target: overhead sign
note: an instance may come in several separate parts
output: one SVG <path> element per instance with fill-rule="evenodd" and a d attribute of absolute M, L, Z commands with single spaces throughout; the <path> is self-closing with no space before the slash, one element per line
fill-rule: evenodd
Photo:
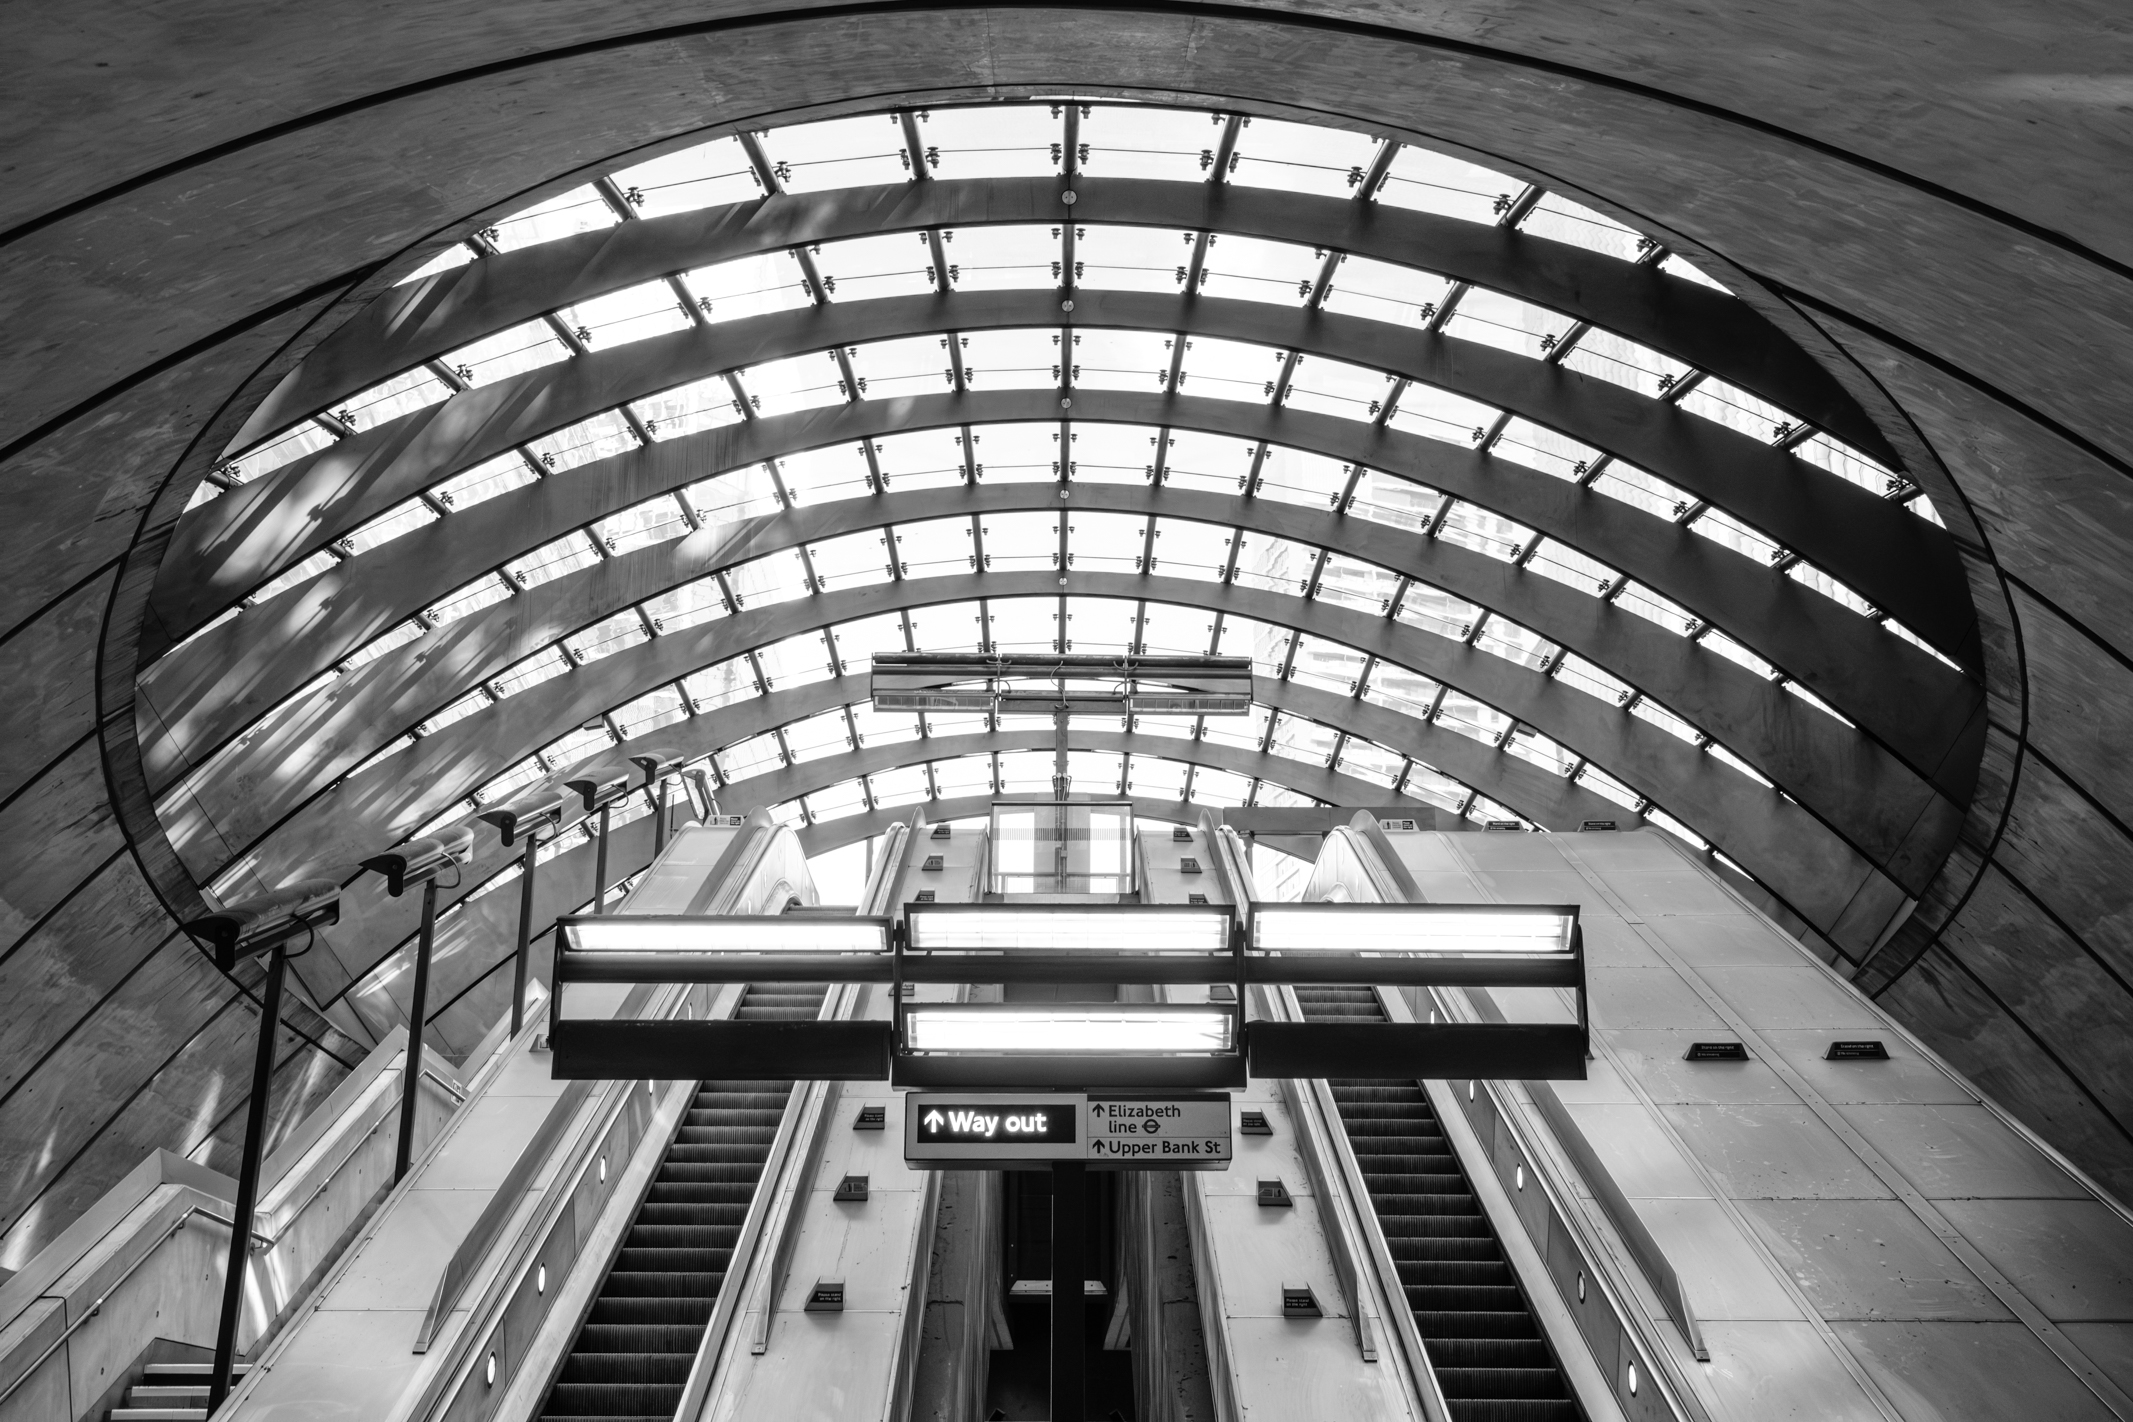
<path fill-rule="evenodd" d="M 1083 1161 L 1098 1169 L 1224 1169 L 1233 1157 L 1233 1124 L 1230 1097 L 1224 1093 L 1117 1092 L 1069 1093 L 912 1093 L 905 1100 L 905 1159 L 913 1165 L 973 1168 L 1012 1168 L 1062 1160 Z"/>

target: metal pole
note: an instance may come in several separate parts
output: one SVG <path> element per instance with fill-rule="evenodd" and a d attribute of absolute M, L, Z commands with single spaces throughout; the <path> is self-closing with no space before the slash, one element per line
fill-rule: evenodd
<path fill-rule="evenodd" d="M 534 905 L 537 835 L 528 831 L 523 857 L 520 903 L 513 981 L 510 1034 L 514 1040 L 522 1030 L 530 951 L 530 931 Z"/>
<path fill-rule="evenodd" d="M 610 809 L 604 804 L 600 809 L 600 824 L 596 854 L 595 915 L 605 915 L 606 909 L 604 897 L 607 877 Z"/>
<path fill-rule="evenodd" d="M 1085 1386 L 1086 1164 L 1079 1161 L 1052 1162 L 1052 1236 L 1050 1422 L 1084 1422 L 1086 1409 Z"/>
<path fill-rule="evenodd" d="M 404 1177 L 410 1166 L 421 1069 L 427 990 L 434 938 L 437 882 L 434 876 L 423 884 L 423 900 L 403 1080 L 402 1100 L 393 1177 L 396 1183 Z"/>
<path fill-rule="evenodd" d="M 663 777 L 658 783 L 656 801 L 657 808 L 654 835 L 654 853 L 656 858 L 665 848 L 668 831 L 668 781 Z"/>
<path fill-rule="evenodd" d="M 263 995 L 260 1029 L 254 1069 L 222 1303 L 210 1379 L 207 1411 L 211 1414 L 229 1394 L 234 1370 L 236 1339 L 248 1271 L 247 1266 L 263 1148 L 285 966 L 285 947 L 278 945 L 272 950 Z"/>

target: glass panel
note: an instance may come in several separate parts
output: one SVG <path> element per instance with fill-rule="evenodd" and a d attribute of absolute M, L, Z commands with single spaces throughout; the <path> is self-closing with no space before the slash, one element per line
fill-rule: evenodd
<path fill-rule="evenodd" d="M 861 781 L 853 780 L 810 793 L 804 797 L 809 816 L 817 823 L 836 820 L 860 813 L 867 809 Z"/>
<path fill-rule="evenodd" d="M 1475 286 L 1462 296 L 1444 330 L 1449 335 L 1482 343 L 1538 359 L 1552 349 L 1574 324 L 1571 318 L 1511 296 Z"/>
<path fill-rule="evenodd" d="M 1660 270 L 1718 291 L 1728 291 L 1729 289 L 1677 254 L 1671 254 L 1660 262 Z"/>
<path fill-rule="evenodd" d="M 1660 396 L 1693 368 L 1685 363 L 1613 332 L 1596 329 L 1587 331 L 1561 362 L 1568 369 L 1593 376 L 1648 396 Z"/>
<path fill-rule="evenodd" d="M 1052 788 L 1053 758 L 1050 752 L 1018 752 L 999 755 L 998 760 L 999 794 L 1027 796 L 1050 793 Z"/>
<path fill-rule="evenodd" d="M 1264 743 L 1272 711 L 1263 705 L 1254 705 L 1247 714 L 1207 717 L 1201 737 L 1207 742 L 1258 753 Z"/>
<path fill-rule="evenodd" d="M 989 484 L 1050 481 L 1059 475 L 1058 427 L 1048 424 L 992 425 L 973 433 L 973 457 L 981 484 Z"/>
<path fill-rule="evenodd" d="M 1695 743 L 1702 739 L 1696 729 L 1684 720 L 1646 697 L 1636 701 L 1631 708 L 1632 715 L 1658 727 L 1675 737 L 1686 742 Z"/>
<path fill-rule="evenodd" d="M 1294 635 L 1287 629 L 1243 617 L 1224 617 L 1215 655 L 1252 658 L 1254 674 L 1267 677 L 1279 677 L 1287 660 L 1288 649 Z"/>
<path fill-rule="evenodd" d="M 1768 662 L 1729 636 L 1713 629 L 1699 639 L 1699 645 L 1767 679 L 1776 676 L 1775 668 Z"/>
<path fill-rule="evenodd" d="M 984 565 L 989 571 L 1042 571 L 1058 566 L 1060 520 L 1058 515 L 1031 512 L 990 514 L 980 519 L 983 537 Z"/>
<path fill-rule="evenodd" d="M 1068 757 L 1069 792 L 1076 795 L 1118 795 L 1123 793 L 1123 755 L 1108 752 L 1070 751 Z"/>
<path fill-rule="evenodd" d="M 503 572 L 522 588 L 536 587 L 599 561 L 600 555 L 584 532 L 573 532 L 538 548 L 505 566 Z"/>
<path fill-rule="evenodd" d="M 972 601 L 909 609 L 907 615 L 910 622 L 915 650 L 922 652 L 945 652 L 976 649 L 981 635 L 978 605 Z"/>
<path fill-rule="evenodd" d="M 349 398 L 336 413 L 344 422 L 357 429 L 367 429 L 445 400 L 453 393 L 452 388 L 426 368 L 416 368 Z"/>
<path fill-rule="evenodd" d="M 646 642 L 649 637 L 638 614 L 633 609 L 613 616 L 563 639 L 564 650 L 580 665 L 601 659 Z"/>
<path fill-rule="evenodd" d="M 1439 688 L 1437 682 L 1402 667 L 1381 662 L 1372 673 L 1363 693 L 1364 699 L 1373 704 L 1420 718 L 1429 715 Z"/>
<path fill-rule="evenodd" d="M 421 621 L 411 620 L 395 626 L 362 646 L 340 663 L 338 669 L 344 673 L 354 670 L 422 636 L 428 628 Z"/>
<path fill-rule="evenodd" d="M 945 337 L 929 335 L 867 344 L 857 347 L 850 360 L 864 399 L 879 399 L 944 392 L 953 386 Z"/>
<path fill-rule="evenodd" d="M 1165 484 L 1217 493 L 1234 493 L 1242 490 L 1247 482 L 1253 457 L 1258 447 L 1256 443 L 1232 437 L 1180 429 L 1171 435 L 1165 465 Z"/>
<path fill-rule="evenodd" d="M 1035 225 L 1008 224 L 943 230 L 941 234 L 954 288 L 963 291 L 1046 288 L 1058 284 L 1062 277 L 1063 246 L 1060 228 Z"/>
<path fill-rule="evenodd" d="M 1474 644 L 1479 649 L 1514 662 L 1529 669 L 1540 669 L 1556 651 L 1555 644 L 1524 627 L 1493 615 L 1484 625 Z"/>
<path fill-rule="evenodd" d="M 1071 566 L 1082 572 L 1132 573 L 1140 571 L 1148 519 L 1142 516 L 1081 511 L 1069 515 L 1069 561 Z"/>
<path fill-rule="evenodd" d="M 1796 428 L 1797 421 L 1784 411 L 1737 387 L 1715 378 L 1706 378 L 1676 402 L 1681 409 L 1714 421 L 1761 441 L 1782 439 Z"/>
<path fill-rule="evenodd" d="M 1493 223 L 1525 186 L 1521 181 L 1453 157 L 1410 146 L 1403 146 L 1393 161 L 1376 198 L 1390 206 L 1413 208 L 1482 223 Z"/>
<path fill-rule="evenodd" d="M 738 422 L 743 418 L 729 381 L 721 374 L 693 382 L 632 403 L 630 407 L 644 423 L 648 432 L 661 439 L 674 439 L 693 433 Z"/>
<path fill-rule="evenodd" d="M 688 718 L 688 713 L 676 688 L 665 685 L 611 712 L 611 717 L 625 738 L 641 737 Z"/>
<path fill-rule="evenodd" d="M 508 801 L 520 791 L 542 779 L 547 773 L 536 757 L 528 756 L 475 791 L 472 797 L 478 804 L 487 805 Z"/>
<path fill-rule="evenodd" d="M 992 793 L 993 783 L 991 759 L 988 755 L 956 757 L 931 763 L 932 775 L 940 796 L 944 798 L 959 798 Z"/>
<path fill-rule="evenodd" d="M 223 474 L 239 483 L 253 481 L 283 466 L 330 446 L 337 439 L 329 430 L 307 420 L 282 434 L 255 447 L 239 459 L 225 462 L 220 468 Z"/>
<path fill-rule="evenodd" d="M 515 452 L 494 458 L 452 477 L 433 487 L 430 493 L 448 508 L 465 508 L 510 491 L 536 482 L 538 477 L 519 454 Z"/>
<path fill-rule="evenodd" d="M 669 495 L 650 500 L 605 519 L 593 525 L 593 533 L 607 548 L 611 554 L 622 554 L 644 547 L 685 537 L 691 531 L 677 499 Z"/>
<path fill-rule="evenodd" d="M 843 590 L 886 583 L 890 580 L 886 532 L 881 530 L 863 530 L 808 546 L 809 556 L 816 574 L 818 590 Z"/>
<path fill-rule="evenodd" d="M 468 385 L 488 384 L 526 371 L 570 358 L 570 351 L 544 320 L 536 319 L 477 340 L 444 356 L 442 362 L 451 368 Z"/>
<path fill-rule="evenodd" d="M 834 357 L 826 352 L 815 352 L 749 367 L 735 373 L 752 406 L 759 414 L 770 416 L 843 403 L 842 376 Z"/>
<path fill-rule="evenodd" d="M 1142 614 L 1140 636 L 1143 651 L 1149 654 L 1172 655 L 1199 655 L 1209 653 L 1213 639 L 1214 616 L 1204 609 L 1164 603 L 1146 604 Z"/>
<path fill-rule="evenodd" d="M 875 440 L 876 461 L 886 484 L 901 491 L 951 487 L 964 482 L 961 435 L 951 428 L 907 432 Z M 945 353 L 936 348 L 938 358 L 945 363 Z"/>
<path fill-rule="evenodd" d="M 1134 717 L 1133 730 L 1138 734 L 1163 738 L 1184 740 L 1194 738 L 1197 732 L 1199 717 L 1186 715 L 1174 716 L 1160 716 L 1148 715 Z"/>
<path fill-rule="evenodd" d="M 1221 137 L 1223 118 L 1203 112 L 1134 106 L 1093 105 L 1079 124 L 1079 136 L 1087 151 L 1081 156 L 1081 168 L 1092 176 L 1204 181 Z"/>
<path fill-rule="evenodd" d="M 831 299 L 840 302 L 932 294 L 936 289 L 931 267 L 930 246 L 923 233 L 905 232 L 822 243 L 811 248 L 817 270 Z"/>
<path fill-rule="evenodd" d="M 783 757 L 774 735 L 766 732 L 743 740 L 718 752 L 714 758 L 723 781 L 730 782 L 747 778 L 782 767 Z"/>
<path fill-rule="evenodd" d="M 737 137 L 723 137 L 615 171 L 611 177 L 642 217 L 749 201 L 760 195 L 762 188 Z"/>
<path fill-rule="evenodd" d="M 1006 598 L 988 602 L 988 631 L 994 648 L 1001 652 L 1053 652 L 1058 634 L 1058 600 L 1050 598 Z"/>
<path fill-rule="evenodd" d="M 477 712 L 487 708 L 491 703 L 487 695 L 479 690 L 466 694 L 418 723 L 413 730 L 417 736 L 433 735 Z"/>
<path fill-rule="evenodd" d="M 1780 545 L 1714 507 L 1707 510 L 1687 526 L 1699 534 L 1760 562 L 1773 564 L 1782 557 L 1784 551 Z"/>
<path fill-rule="evenodd" d="M 835 754 L 841 754 L 851 749 L 849 730 L 841 707 L 792 722 L 783 727 L 784 739 L 795 763 L 811 762 Z"/>
<path fill-rule="evenodd" d="M 736 656 L 692 674 L 683 680 L 683 688 L 699 712 L 714 710 L 757 696 L 759 691 L 753 670 L 745 657 Z"/>
<path fill-rule="evenodd" d="M 1432 767 L 1416 762 L 1409 771 L 1402 793 L 1443 809 L 1457 813 L 1466 805 L 1472 793 L 1464 784 Z"/>
<path fill-rule="evenodd" d="M 1662 519 L 1672 520 L 1689 507 L 1690 499 L 1686 492 L 1667 482 L 1632 466 L 1617 461 L 1610 463 L 1590 485 L 1595 491 L 1630 504 Z"/>
<path fill-rule="evenodd" d="M 1158 800 L 1176 800 L 1182 798 L 1187 769 L 1185 763 L 1136 754 L 1128 761 L 1127 778 L 1127 792 L 1133 796 Z"/>
<path fill-rule="evenodd" d="M 923 153 L 931 170 L 941 179 L 957 179 L 1048 174 L 1058 172 L 1063 125 L 1057 105 L 1027 104 L 1001 104 L 967 108 L 940 109 L 919 114 L 918 130 Z"/>
<path fill-rule="evenodd" d="M 1253 784 L 1248 777 L 1210 767 L 1198 767 L 1194 770 L 1190 790 L 1190 798 L 1193 803 L 1212 808 L 1240 807 L 1244 804 Z"/>
<path fill-rule="evenodd" d="M 994 807 L 991 816 L 992 893 L 1083 893 L 1120 894 L 1134 892 L 1132 841 L 1133 818 L 1130 804 L 1097 802 Z M 1001 757 L 1003 789 L 1011 774 L 1018 783 L 1029 778 L 1024 761 L 1049 758 L 1018 755 Z M 1116 783 L 1116 756 L 1107 758 L 1110 783 Z"/>
<path fill-rule="evenodd" d="M 1077 423 L 1070 427 L 1071 478 L 1088 482 L 1135 485 L 1146 484 L 1152 477 L 1157 435 L 1146 427 L 1097 423 Z"/>
<path fill-rule="evenodd" d="M 1377 141 L 1364 134 L 1258 117 L 1245 117 L 1228 177 L 1238 185 L 1276 188 L 1336 197 L 1350 197 L 1376 153 Z"/>
<path fill-rule="evenodd" d="M 828 647 L 822 631 L 809 631 L 796 634 L 759 649 L 756 658 L 766 687 L 772 691 L 788 690 L 830 679 L 835 674 L 829 660 Z"/>
<path fill-rule="evenodd" d="M 530 686 L 537 686 L 570 670 L 570 663 L 557 648 L 545 647 L 488 682 L 488 690 L 500 701 L 505 697 L 513 697 Z"/>
<path fill-rule="evenodd" d="M 1137 621 L 1135 604 L 1121 599 L 1095 598 L 1073 598 L 1068 603 L 1067 651 L 1085 654 L 1126 655 L 1133 643 Z"/>
<path fill-rule="evenodd" d="M 1685 609 L 1642 585 L 1631 580 L 1615 598 L 1614 605 L 1645 619 L 1677 635 L 1684 635 L 1698 624 L 1698 620 Z"/>
<path fill-rule="evenodd" d="M 559 311 L 557 316 L 578 335 L 579 339 L 594 349 L 604 349 L 688 328 L 693 323 L 670 285 L 661 279 L 574 304 Z"/>
<path fill-rule="evenodd" d="M 542 748 L 539 755 L 555 770 L 573 769 L 587 758 L 604 753 L 613 747 L 613 737 L 604 723 L 596 721 L 573 730 Z"/>
<path fill-rule="evenodd" d="M 1373 420 L 1381 411 L 1395 384 L 1392 377 L 1384 373 L 1321 357 L 1311 356 L 1301 358 L 1292 374 L 1284 406 L 1360 421 Z"/>
<path fill-rule="evenodd" d="M 438 515 L 427 505 L 419 500 L 409 500 L 364 524 L 341 541 L 340 546 L 352 556 L 360 555 L 404 534 L 435 521 Z"/>
<path fill-rule="evenodd" d="M 1314 286 L 1322 268 L 1324 257 L 1306 246 L 1223 233 L 1210 235 L 1201 275 L 1201 293 L 1214 297 L 1255 301 L 1294 307 L 1301 306 Z"/>
<path fill-rule="evenodd" d="M 1436 313 L 1452 286 L 1448 279 L 1433 273 L 1344 253 L 1321 310 L 1418 328 Z"/>
<path fill-rule="evenodd" d="M 1588 593 L 1597 594 L 1612 586 L 1614 570 L 1575 549 L 1551 539 L 1544 539 L 1525 565 L 1530 570 Z"/>
<path fill-rule="evenodd" d="M 608 411 L 530 442 L 527 447 L 545 468 L 553 472 L 565 471 L 639 447 L 639 441 L 619 412 Z"/>
<path fill-rule="evenodd" d="M 255 603 L 267 601 L 282 592 L 295 588 L 337 565 L 339 560 L 329 552 L 323 550 L 307 557 L 259 587 L 249 596 L 248 601 Z"/>
<path fill-rule="evenodd" d="M 1239 585 L 1271 591 L 1291 596 L 1300 596 L 1317 563 L 1318 550 L 1311 546 L 1255 532 L 1240 533 L 1233 581 Z"/>
<path fill-rule="evenodd" d="M 1157 519 L 1155 536 L 1155 562 L 1150 571 L 1166 576 L 1218 581 L 1227 566 L 1231 534 L 1219 526 L 1174 519 Z"/>
<path fill-rule="evenodd" d="M 1785 691 L 1849 728 L 1855 728 L 1854 724 L 1827 703 L 1804 688 L 1796 681 L 1788 680 L 1780 684 Z"/>
<path fill-rule="evenodd" d="M 808 506 L 843 499 L 861 497 L 871 494 L 870 473 L 862 446 L 855 444 L 838 444 L 785 456 L 776 460 L 776 467 L 794 504 Z"/>
<path fill-rule="evenodd" d="M 860 703 L 851 709 L 862 745 L 881 746 L 915 741 L 918 737 L 918 719 L 915 713 L 877 711 L 869 703 Z"/>
<path fill-rule="evenodd" d="M 1388 789 L 1396 783 L 1405 763 L 1403 756 L 1365 740 L 1350 738 L 1343 747 L 1336 769 L 1342 773 Z"/>
<path fill-rule="evenodd" d="M 1270 400 L 1285 357 L 1283 352 L 1264 347 L 1207 337 L 1187 337 L 1186 353 L 1179 380 L 1180 393 L 1265 404 Z"/>
<path fill-rule="evenodd" d="M 1377 470 L 1366 470 L 1358 481 L 1348 510 L 1372 521 L 1411 531 L 1419 531 L 1428 525 L 1444 501 L 1442 494 L 1421 484 Z"/>
<path fill-rule="evenodd" d="M 974 538 L 971 520 L 966 517 L 923 521 L 899 526 L 894 530 L 896 554 L 903 577 L 920 578 L 968 573 L 975 570 Z"/>
<path fill-rule="evenodd" d="M 1596 665 L 1573 654 L 1565 657 L 1554 672 L 1556 679 L 1603 700 L 1619 705 L 1626 703 L 1633 694 L 1633 688 Z"/>
<path fill-rule="evenodd" d="M 879 652 L 901 652 L 906 650 L 901 615 L 890 613 L 839 624 L 831 629 L 835 655 L 844 674 L 868 674 L 873 656 Z M 915 722 L 911 722 L 912 734 L 916 734 Z"/>
<path fill-rule="evenodd" d="M 500 220 L 487 231 L 498 250 L 508 252 L 582 232 L 598 230 L 618 224 L 620 218 L 592 186 L 586 185 L 570 190 Z"/>
<path fill-rule="evenodd" d="M 718 323 L 812 306 L 813 302 L 800 266 L 791 252 L 784 250 L 738 258 L 688 271 L 683 279 L 701 311 L 711 322 Z"/>
<path fill-rule="evenodd" d="M 1439 706 L 1435 724 L 1490 746 L 1498 745 L 1512 724 L 1511 718 L 1496 709 L 1455 690 L 1449 690 Z"/>
<path fill-rule="evenodd" d="M 1794 447 L 1793 452 L 1799 457 L 1860 487 L 1881 496 L 1893 495 L 1904 482 L 1891 471 L 1847 445 L 1824 434 L 1818 434 Z"/>
<path fill-rule="evenodd" d="M 1601 453 L 1597 449 L 1521 418 L 1513 418 L 1489 448 L 1491 454 L 1567 480 L 1580 478 Z"/>
<path fill-rule="evenodd" d="M 1851 611 L 1863 616 L 1873 615 L 1874 609 L 1871 603 L 1818 568 L 1804 562 L 1798 562 L 1786 571 L 1788 576 L 1837 602 Z"/>
<path fill-rule="evenodd" d="M 1314 797 L 1262 780 L 1255 789 L 1254 805 L 1265 807 L 1293 807 L 1302 808 L 1314 806 L 1322 803 Z"/>
<path fill-rule="evenodd" d="M 1454 501 L 1443 522 L 1439 535 L 1447 541 L 1496 558 L 1513 558 L 1532 536 L 1533 530 L 1490 511 L 1462 501 Z"/>
<path fill-rule="evenodd" d="M 1173 338 L 1157 332 L 1090 330 L 1074 333 L 1072 383 L 1078 388 L 1123 390 L 1150 393 L 1159 391 L 1167 374 Z"/>
<path fill-rule="evenodd" d="M 912 178 L 899 121 L 895 115 L 874 114 L 773 129 L 761 135 L 764 149 L 781 184 L 791 192 L 809 192 L 847 186 L 891 184 Z"/>
<path fill-rule="evenodd" d="M 1170 293 L 1182 289 L 1198 234 L 1175 229 L 1088 224 L 1076 226 L 1076 283 L 1095 289 L 1127 290 Z"/>
<path fill-rule="evenodd" d="M 664 634 L 676 632 L 725 616 L 724 600 L 715 578 L 704 577 L 683 585 L 649 600 L 642 604 L 655 629 Z"/>
<path fill-rule="evenodd" d="M 931 797 L 923 765 L 913 765 L 877 772 L 868 777 L 869 788 L 877 806 L 881 808 L 898 808 L 923 802 Z"/>
<path fill-rule="evenodd" d="M 1495 408 L 1437 388 L 1417 383 L 1405 387 L 1388 423 L 1397 430 L 1467 447 L 1475 446 L 1500 414 Z"/>
<path fill-rule="evenodd" d="M 1551 192 L 1544 196 L 1520 224 L 1520 231 L 1553 240 L 1569 243 L 1624 260 L 1635 260 L 1647 244 L 1636 231 L 1594 210 Z"/>
<path fill-rule="evenodd" d="M 1318 509 L 1330 509 L 1336 506 L 1350 474 L 1350 466 L 1332 458 L 1279 446 L 1271 446 L 1260 464 L 1258 496 Z"/>
<path fill-rule="evenodd" d="M 755 608 L 774 605 L 806 594 L 807 588 L 805 571 L 796 550 L 785 550 L 738 565 L 724 575 L 736 606 Z"/>
<path fill-rule="evenodd" d="M 1355 649 L 1317 637 L 1305 636 L 1299 642 L 1291 673 L 1291 680 L 1345 696 L 1352 695 L 1357 691 L 1364 663 L 1364 655 Z"/>
<path fill-rule="evenodd" d="M 1641 795 L 1594 766 L 1588 764 L 1576 777 L 1576 783 L 1581 787 L 1634 811 L 1641 810 L 1645 802 Z"/>
<path fill-rule="evenodd" d="M 963 337 L 963 357 L 966 367 L 966 383 L 976 390 L 1021 389 L 1055 387 L 1061 384 L 1061 333 L 1055 329 L 1036 329 L 979 331 Z"/>
<path fill-rule="evenodd" d="M 1397 621 L 1449 638 L 1462 639 L 1468 635 L 1481 608 L 1431 585 L 1416 583 L 1409 585 L 1396 614 Z"/>

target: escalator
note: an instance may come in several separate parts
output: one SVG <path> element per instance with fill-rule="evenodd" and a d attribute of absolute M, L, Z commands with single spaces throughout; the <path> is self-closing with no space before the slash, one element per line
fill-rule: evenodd
<path fill-rule="evenodd" d="M 1329 1084 L 1436 1377 L 1454 1422 L 1578 1422 L 1583 1416 L 1489 1223 L 1421 1088 L 1413 1082 L 1334 1081 Z M 1307 1021 L 1377 1022 L 1386 1020 L 1372 988 L 1297 986 L 1294 993 Z"/>
<path fill-rule="evenodd" d="M 540 1412 L 540 1418 L 672 1422 L 771 1146 L 788 1103 L 792 1081 L 736 1081 L 701 1082 Z M 750 984 L 735 1011 L 736 1020 L 813 1020 L 821 1011 L 827 988 L 818 984 Z"/>

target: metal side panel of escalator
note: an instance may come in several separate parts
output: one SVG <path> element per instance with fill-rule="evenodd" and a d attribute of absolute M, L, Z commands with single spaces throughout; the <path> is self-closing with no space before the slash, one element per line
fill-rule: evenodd
<path fill-rule="evenodd" d="M 538 1414 L 542 1418 L 672 1422 L 707 1325 L 713 1314 L 735 1247 L 794 1085 L 791 1081 L 702 1081 L 650 1185 Z M 826 989 L 822 985 L 751 984 L 734 1014 L 741 1020 L 813 1020 L 822 1009 Z"/>
<path fill-rule="evenodd" d="M 1580 1422 L 1584 1415 L 1459 1160 L 1418 1083 L 1334 1080 L 1328 1083 L 1452 1422 Z M 1307 1020 L 1369 1022 L 1386 1020 L 1370 987 L 1299 987 L 1294 992 Z"/>

